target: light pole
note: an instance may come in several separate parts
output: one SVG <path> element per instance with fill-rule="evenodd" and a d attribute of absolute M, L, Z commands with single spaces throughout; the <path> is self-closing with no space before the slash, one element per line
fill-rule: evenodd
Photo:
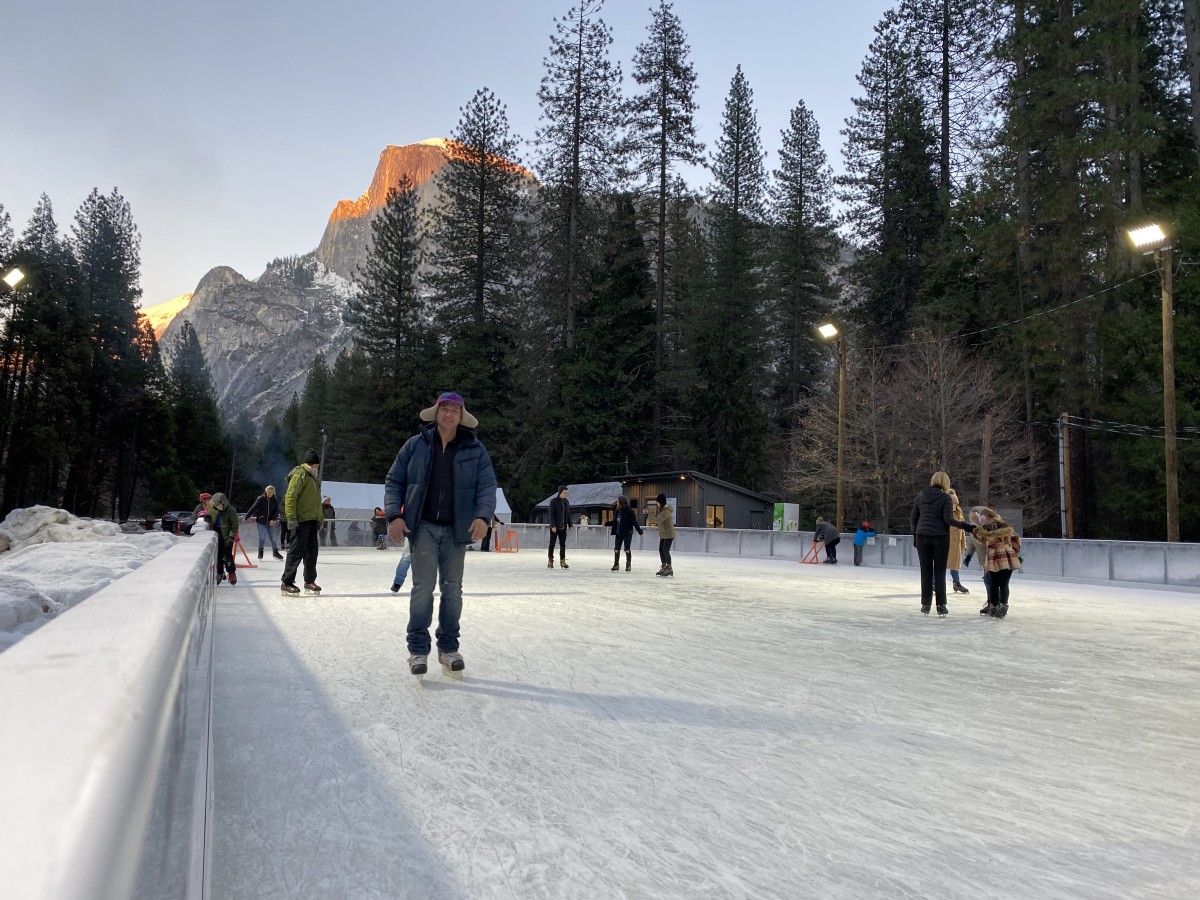
<path fill-rule="evenodd" d="M 839 375 L 838 398 L 838 440 L 837 463 L 836 505 L 835 526 L 840 533 L 843 527 L 844 517 L 844 464 L 845 442 L 845 405 L 846 383 L 847 351 L 845 338 L 831 322 L 819 326 L 818 331 L 825 340 L 837 338 L 838 369 Z"/>
<path fill-rule="evenodd" d="M 2 280 L 8 285 L 10 289 L 15 289 L 18 284 L 25 278 L 24 272 L 19 268 L 13 268 L 6 274 Z"/>
<path fill-rule="evenodd" d="M 1158 224 L 1150 225 L 1128 231 L 1128 235 L 1135 248 L 1147 255 L 1153 253 L 1161 282 L 1162 349 L 1164 422 L 1164 452 L 1167 528 L 1167 542 L 1180 541 L 1175 394 L 1172 273 L 1172 248 L 1168 237 Z"/>

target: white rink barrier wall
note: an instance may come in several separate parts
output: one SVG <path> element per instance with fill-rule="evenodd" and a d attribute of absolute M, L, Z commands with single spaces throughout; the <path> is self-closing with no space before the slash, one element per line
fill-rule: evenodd
<path fill-rule="evenodd" d="M 1155 542 L 1043 539 L 1023 539 L 1024 573 L 1078 580 L 1102 580 L 1200 588 L 1200 544 Z M 765 558 L 801 559 L 811 547 L 814 533 L 722 529 L 678 528 L 672 553 L 698 553 Z M 863 565 L 914 567 L 919 565 L 912 536 L 879 534 L 864 548 Z M 612 550 L 614 540 L 607 526 L 575 526 L 569 531 L 568 548 Z M 515 523 L 508 527 L 516 531 L 521 550 L 545 553 L 549 541 L 548 525 Z M 658 539 L 655 528 L 644 528 L 644 535 L 632 534 L 632 549 L 639 551 L 657 551 Z M 853 565 L 853 534 L 843 534 L 837 549 L 839 565 Z M 973 559 L 967 571 L 978 571 L 979 561 Z"/>
<path fill-rule="evenodd" d="M 0 654 L 0 803 L 0 895 L 25 900 L 120 900 L 131 898 L 202 900 L 207 897 L 212 824 L 211 785 L 212 619 L 215 569 L 215 534 L 206 532 L 185 540 L 89 598 Z"/>

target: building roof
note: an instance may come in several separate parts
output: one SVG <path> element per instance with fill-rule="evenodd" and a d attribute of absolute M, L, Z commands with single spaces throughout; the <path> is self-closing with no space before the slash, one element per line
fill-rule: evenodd
<path fill-rule="evenodd" d="M 584 484 L 569 484 L 569 501 L 574 508 L 602 506 L 610 506 L 622 493 L 622 486 L 620 482 L 614 481 Z M 534 509 L 546 509 L 553 498 L 557 496 L 557 491 L 536 505 Z"/>
<path fill-rule="evenodd" d="M 694 470 L 677 470 L 673 471 L 650 473 L 642 473 L 624 476 L 620 482 L 622 486 L 631 482 L 665 480 L 678 480 L 682 476 L 717 485 L 763 501 L 767 503 L 775 503 L 775 498 Z"/>

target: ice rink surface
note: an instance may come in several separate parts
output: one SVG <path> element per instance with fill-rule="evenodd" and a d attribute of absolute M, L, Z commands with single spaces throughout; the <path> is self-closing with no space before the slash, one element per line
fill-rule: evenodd
<path fill-rule="evenodd" d="M 921 616 L 914 571 L 677 554 L 675 579 L 655 578 L 656 553 L 636 554 L 633 572 L 610 573 L 611 553 L 574 550 L 569 571 L 547 569 L 544 551 L 467 554 L 462 640 L 467 676 L 458 683 L 433 664 L 423 683 L 406 672 L 407 594 L 387 591 L 398 551 L 324 549 L 319 565 L 323 596 L 280 597 L 279 563 L 268 559 L 217 590 L 214 755 L 216 787 L 213 898 L 555 898 L 1038 898 L 1200 898 L 1200 598 L 1193 594 L 1014 577 L 1009 618 L 984 620 L 979 568 L 963 571 L 971 595 L 951 595 L 948 619 Z"/>

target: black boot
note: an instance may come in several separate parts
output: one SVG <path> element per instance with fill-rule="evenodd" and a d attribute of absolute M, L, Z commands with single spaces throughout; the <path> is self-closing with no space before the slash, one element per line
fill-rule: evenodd
<path fill-rule="evenodd" d="M 614 553 L 614 563 L 610 571 L 614 572 L 619 571 L 619 565 L 620 551 L 616 550 Z"/>
<path fill-rule="evenodd" d="M 631 551 L 625 551 L 625 571 L 631 571 Z"/>
<path fill-rule="evenodd" d="M 264 551 L 264 549 L 260 547 L 258 550 L 258 559 L 261 560 L 263 559 Z"/>

